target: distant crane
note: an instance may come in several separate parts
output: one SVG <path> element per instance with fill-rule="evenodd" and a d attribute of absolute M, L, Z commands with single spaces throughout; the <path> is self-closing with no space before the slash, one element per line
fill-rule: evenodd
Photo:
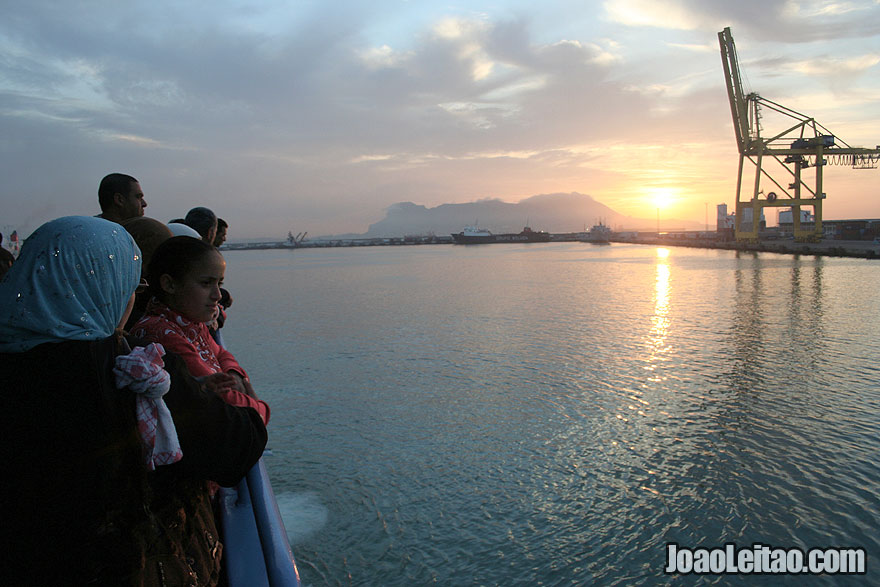
<path fill-rule="evenodd" d="M 294 247 L 301 246 L 302 242 L 305 238 L 308 232 L 304 232 L 298 233 L 295 237 L 290 230 L 285 244 L 289 247 Z"/>
<path fill-rule="evenodd" d="M 737 240 L 757 242 L 759 223 L 764 207 L 791 207 L 794 238 L 799 241 L 816 241 L 822 237 L 822 205 L 826 195 L 823 189 L 823 167 L 828 164 L 849 165 L 856 169 L 874 169 L 880 159 L 880 146 L 874 149 L 850 147 L 813 119 L 762 97 L 755 93 L 744 94 L 734 42 L 729 26 L 718 34 L 726 83 L 740 157 L 736 193 L 735 236 Z M 791 119 L 787 129 L 768 137 L 762 137 L 762 107 Z M 754 187 L 750 199 L 743 199 L 744 164 L 746 159 L 755 165 Z M 765 158 L 771 158 L 781 165 L 790 180 L 785 188 L 763 166 Z M 800 206 L 813 206 L 815 221 L 813 229 L 801 229 Z M 803 179 L 802 171 L 810 167 L 815 168 L 815 187 L 811 188 Z M 765 193 L 761 188 L 761 181 L 764 176 L 779 190 Z M 745 217 L 744 210 L 751 210 L 751 220 Z"/>

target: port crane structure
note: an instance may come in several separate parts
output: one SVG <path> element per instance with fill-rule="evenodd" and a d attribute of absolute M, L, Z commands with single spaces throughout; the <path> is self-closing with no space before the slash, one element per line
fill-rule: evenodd
<path fill-rule="evenodd" d="M 292 232 L 293 231 L 289 231 L 287 239 L 285 242 L 286 246 L 292 247 L 296 247 L 301 246 L 302 242 L 305 238 L 307 234 L 307 231 L 298 233 L 295 237 Z"/>
<path fill-rule="evenodd" d="M 729 26 L 718 35 L 735 134 L 740 154 L 736 192 L 735 237 L 738 241 L 757 242 L 759 237 L 759 223 L 764 207 L 790 207 L 792 212 L 794 238 L 799 241 L 818 241 L 822 236 L 822 206 L 826 195 L 823 189 L 823 167 L 828 164 L 849 165 L 856 169 L 874 169 L 880 160 L 880 145 L 873 149 L 849 146 L 812 118 L 762 97 L 756 93 L 744 94 L 734 41 Z M 765 109 L 779 115 L 789 125 L 780 132 L 766 136 L 762 135 L 762 121 Z M 813 206 L 815 222 L 812 229 L 801 227 L 801 206 Z M 746 159 L 755 166 L 753 188 L 749 194 L 744 185 Z M 810 168 L 816 170 L 813 188 L 805 181 L 803 171 Z M 766 161 L 779 163 L 775 178 L 765 166 Z M 766 178 L 774 187 L 764 192 L 761 180 Z M 779 172 L 787 179 L 777 179 Z M 751 219 L 745 212 L 751 209 Z"/>

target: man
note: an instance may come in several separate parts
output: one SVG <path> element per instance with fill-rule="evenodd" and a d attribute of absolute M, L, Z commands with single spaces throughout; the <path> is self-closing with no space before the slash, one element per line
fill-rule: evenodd
<path fill-rule="evenodd" d="M 102 211 L 98 217 L 119 223 L 130 218 L 143 216 L 147 204 L 144 199 L 144 195 L 138 181 L 133 177 L 119 173 L 111 173 L 103 178 L 100 184 L 98 193 L 100 206 Z"/>
<path fill-rule="evenodd" d="M 217 228 L 216 235 L 213 241 L 213 245 L 218 248 L 225 242 L 227 235 L 228 223 L 219 217 L 217 220 Z"/>
<path fill-rule="evenodd" d="M 217 230 L 217 218 L 213 211 L 204 207 L 197 207 L 190 210 L 184 219 L 184 223 L 197 231 L 201 236 L 203 241 L 209 244 L 213 244 Z"/>
<path fill-rule="evenodd" d="M 227 289 L 220 287 L 221 299 L 219 303 L 223 310 L 218 321 L 218 328 L 222 326 L 226 318 L 225 310 L 232 305 L 233 299 Z M 228 223 L 219 217 L 217 220 L 217 230 L 213 245 L 218 248 L 225 242 L 227 235 Z"/>

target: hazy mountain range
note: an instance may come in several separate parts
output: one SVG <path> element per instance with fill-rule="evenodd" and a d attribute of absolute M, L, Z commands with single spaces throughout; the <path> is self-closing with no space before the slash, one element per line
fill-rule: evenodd
<path fill-rule="evenodd" d="M 407 235 L 447 235 L 460 231 L 466 226 L 476 225 L 488 229 L 494 233 L 519 232 L 527 225 L 537 231 L 542 230 L 553 233 L 580 232 L 601 221 L 615 230 L 656 230 L 656 217 L 638 218 L 622 215 L 588 195 L 577 193 L 555 193 L 532 196 L 517 203 L 509 203 L 494 199 L 486 199 L 468 203 L 445 204 L 430 208 L 410 202 L 396 203 L 387 208 L 385 218 L 371 225 L 366 233 L 358 235 L 336 235 L 343 237 L 354 238 L 399 237 Z M 663 222 L 664 227 L 674 225 L 676 229 L 699 229 L 703 226 L 693 222 L 668 219 Z"/>

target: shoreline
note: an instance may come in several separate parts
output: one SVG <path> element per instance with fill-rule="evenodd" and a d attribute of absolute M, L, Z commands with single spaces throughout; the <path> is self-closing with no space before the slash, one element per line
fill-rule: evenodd
<path fill-rule="evenodd" d="M 615 243 L 731 250 L 747 252 L 765 252 L 781 254 L 826 256 L 870 259 L 880 259 L 880 245 L 871 241 L 838 240 L 826 239 L 812 243 L 802 243 L 791 240 L 769 240 L 757 243 L 742 243 L 701 238 L 665 237 L 629 237 L 625 238 L 611 236 L 610 242 Z M 250 250 L 316 248 L 378 246 L 446 245 L 454 244 L 451 238 L 437 237 L 411 238 L 396 238 L 345 239 L 307 242 L 292 246 L 284 242 L 273 242 L 225 245 L 221 251 L 240 250 Z M 550 242 L 581 242 L 591 244 L 590 242 L 571 238 L 570 234 L 552 234 Z M 487 243 L 482 245 L 463 245 L 472 246 L 504 245 L 508 243 Z M 530 243 L 538 245 L 542 243 Z"/>
<path fill-rule="evenodd" d="M 807 243 L 796 242 L 792 240 L 771 240 L 755 243 L 742 243 L 734 241 L 717 241 L 709 239 L 661 238 L 611 238 L 612 242 L 667 246 L 732 250 L 747 252 L 765 252 L 781 254 L 826 256 L 868 259 L 880 259 L 880 245 L 871 241 L 863 241 L 823 239 L 817 242 Z"/>

